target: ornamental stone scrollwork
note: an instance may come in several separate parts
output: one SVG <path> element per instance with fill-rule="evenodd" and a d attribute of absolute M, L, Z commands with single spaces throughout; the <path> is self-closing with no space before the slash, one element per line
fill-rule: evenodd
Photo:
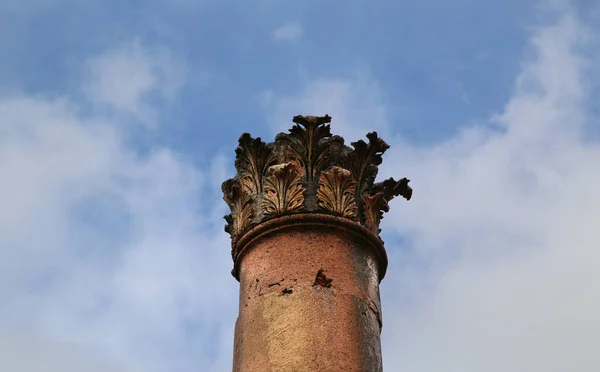
<path fill-rule="evenodd" d="M 240 237 L 257 224 L 279 216 L 300 213 L 323 213 L 346 218 L 364 226 L 376 235 L 380 232 L 379 225 L 384 213 L 389 210 L 388 202 L 396 196 L 402 196 L 410 201 L 412 193 L 407 177 L 397 181 L 392 178 L 379 182 L 375 182 L 382 156 L 390 146 L 374 132 L 367 134 L 368 143 L 362 140 L 350 143 L 352 147 L 345 145 L 342 137 L 330 134 L 330 116 L 298 116 L 293 117 L 294 126 L 286 133 L 277 134 L 273 143 L 267 143 L 246 133 L 240 137 L 235 160 L 236 176 L 224 182 L 222 186 L 224 198 L 232 213 L 225 217 L 227 224 L 225 229 L 232 237 L 232 255 L 236 257 L 236 244 Z"/>
<path fill-rule="evenodd" d="M 235 242 L 245 231 L 250 228 L 253 223 L 253 212 L 252 199 L 249 193 L 244 188 L 242 184 L 236 179 L 229 179 L 223 183 L 222 188 L 224 195 L 224 199 L 230 208 L 231 214 L 225 216 L 226 223 L 225 231 L 229 233 Z"/>
<path fill-rule="evenodd" d="M 299 171 L 298 166 L 291 162 L 277 165 L 274 165 L 269 168 L 269 176 L 265 179 L 263 207 L 265 217 L 270 217 L 300 211 L 303 207 L 304 195 L 304 187 L 302 181 L 302 176 Z"/>
<path fill-rule="evenodd" d="M 355 220 L 357 217 L 357 206 L 355 198 L 356 187 L 357 183 L 352 176 L 351 172 L 343 168 L 336 166 L 332 166 L 329 170 L 322 172 L 319 182 L 319 187 L 317 193 L 317 197 L 319 204 L 319 210 L 325 212 Z"/>

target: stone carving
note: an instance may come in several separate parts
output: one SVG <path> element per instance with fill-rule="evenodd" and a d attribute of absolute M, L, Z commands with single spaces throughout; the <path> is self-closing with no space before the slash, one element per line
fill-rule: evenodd
<path fill-rule="evenodd" d="M 229 179 L 222 184 L 222 190 L 224 195 L 224 199 L 230 208 L 231 214 L 225 216 L 226 223 L 225 230 L 232 236 L 232 243 L 235 243 L 242 234 L 251 227 L 252 223 L 253 214 L 252 199 L 249 193 L 245 191 L 242 185 L 237 179 Z"/>
<path fill-rule="evenodd" d="M 329 212 L 336 215 L 352 219 L 356 219 L 357 215 L 357 206 L 355 200 L 355 194 L 357 182 L 353 178 L 351 172 L 338 166 L 334 166 L 321 174 L 317 196 L 320 211 Z"/>
<path fill-rule="evenodd" d="M 223 184 L 224 199 L 230 207 L 231 213 L 225 217 L 227 224 L 225 229 L 231 236 L 234 257 L 237 240 L 254 225 L 278 216 L 296 213 L 324 213 L 347 218 L 363 225 L 376 235 L 380 232 L 379 225 L 384 213 L 389 210 L 388 202 L 396 196 L 402 196 L 410 201 L 412 190 L 408 185 L 409 180 L 404 178 L 397 181 L 392 178 L 376 183 L 375 181 L 382 158 L 389 145 L 374 132 L 367 134 L 368 143 L 362 140 L 351 143 L 352 147 L 346 146 L 342 137 L 330 134 L 330 124 L 331 118 L 327 115 L 321 117 L 300 115 L 293 118 L 294 126 L 286 133 L 277 134 L 274 143 L 265 143 L 259 138 L 254 139 L 246 132 L 240 137 L 235 160 L 237 175 Z"/>
<path fill-rule="evenodd" d="M 377 235 L 380 232 L 379 225 L 384 213 L 389 211 L 389 207 L 388 202 L 397 196 L 403 196 L 405 199 L 410 200 L 412 193 L 412 189 L 408 185 L 409 181 L 407 178 L 403 178 L 397 181 L 392 178 L 385 180 L 385 181 L 373 184 L 363 196 L 364 210 L 365 226 Z"/>
<path fill-rule="evenodd" d="M 289 134 L 283 133 L 278 134 L 275 138 L 275 144 L 280 146 L 281 150 L 280 156 L 285 160 L 296 162 L 300 168 L 304 170 L 304 178 L 306 208 L 310 211 L 314 210 L 317 205 L 316 195 L 317 181 L 322 170 L 328 167 L 329 154 L 328 150 L 335 141 L 343 146 L 343 138 L 331 135 L 329 123 L 331 119 L 328 115 L 322 117 L 297 115 L 293 118 L 294 126 L 289 130 Z"/>
<path fill-rule="evenodd" d="M 265 181 L 265 186 L 263 207 L 265 216 L 270 217 L 298 211 L 302 209 L 304 198 L 303 194 L 304 190 L 301 179 L 302 177 L 296 164 L 291 162 L 283 164 L 271 166 L 269 169 L 270 174 Z"/>
<path fill-rule="evenodd" d="M 273 146 L 265 143 L 259 138 L 253 139 L 249 133 L 243 133 L 239 140 L 239 145 L 236 151 L 235 167 L 237 171 L 239 181 L 244 189 L 256 203 L 254 203 L 254 217 L 257 219 L 253 222 L 258 222 L 262 218 L 263 212 L 261 207 L 264 190 L 264 181 L 271 166 L 276 164 L 276 159 L 273 152 Z"/>

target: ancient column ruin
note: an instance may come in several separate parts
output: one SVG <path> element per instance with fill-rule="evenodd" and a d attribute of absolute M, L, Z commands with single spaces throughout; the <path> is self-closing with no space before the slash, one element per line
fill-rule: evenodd
<path fill-rule="evenodd" d="M 410 200 L 412 192 L 408 179 L 375 181 L 383 153 L 390 147 L 374 132 L 367 134 L 367 141 L 360 140 L 347 147 L 343 138 L 330 133 L 330 116 L 297 116 L 293 118 L 295 125 L 286 133 L 279 133 L 271 144 L 245 133 L 240 137 L 235 160 L 236 176 L 222 183 L 224 198 L 232 212 L 226 216 L 226 231 L 231 235 L 233 266 L 232 274 L 240 282 L 239 313 L 235 328 L 234 358 L 233 367 L 234 372 L 303 371 L 355 371 L 374 372 L 382 370 L 380 333 L 382 328 L 382 315 L 378 285 L 385 275 L 388 262 L 379 227 L 384 212 L 389 210 L 388 202 L 398 195 Z"/>

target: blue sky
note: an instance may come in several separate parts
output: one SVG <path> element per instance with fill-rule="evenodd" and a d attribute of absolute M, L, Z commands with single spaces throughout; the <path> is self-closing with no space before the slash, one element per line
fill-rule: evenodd
<path fill-rule="evenodd" d="M 536 2 L 510 1 L 489 5 L 474 0 L 456 3 L 430 2 L 419 5 L 399 2 L 368 3 L 359 1 L 346 3 L 343 7 L 336 3 L 310 2 L 291 5 L 273 1 L 169 2 L 153 1 L 125 5 L 120 2 L 77 2 L 64 0 L 33 5 L 8 5 L 3 17 L 5 55 L 1 67 L 6 89 L 74 95 L 80 80 L 78 75 L 86 59 L 133 39 L 139 40 L 146 48 L 165 47 L 186 65 L 186 82 L 179 92 L 175 106 L 163 108 L 165 120 L 176 121 L 179 129 L 165 133 L 175 146 L 191 152 L 189 137 L 209 128 L 231 136 L 264 122 L 264 109 L 259 103 L 260 91 L 272 90 L 279 95 L 292 95 L 313 79 L 351 79 L 361 72 L 377 82 L 392 121 L 404 124 L 397 130 L 414 140 L 427 142 L 444 138 L 466 121 L 489 116 L 508 96 L 527 41 L 528 28 L 537 24 Z M 286 27 L 299 28 L 300 35 L 275 40 L 275 30 Z M 417 109 L 424 102 L 437 109 Z"/>
<path fill-rule="evenodd" d="M 332 115 L 332 129 L 352 142 L 374 129 L 392 146 L 385 157 L 380 176 L 410 177 L 415 191 L 413 201 L 395 201 L 382 224 L 391 265 L 382 284 L 384 367 L 391 371 L 598 371 L 600 362 L 593 344 L 600 329 L 597 267 L 599 234 L 595 228 L 599 207 L 598 47 L 600 4 L 593 1 L 482 1 L 372 2 L 188 1 L 0 0 L 0 171 L 0 205 L 0 371 L 225 371 L 231 368 L 233 328 L 237 311 L 237 282 L 232 278 L 228 236 L 223 231 L 225 208 L 219 184 L 233 174 L 233 157 L 237 139 L 245 131 L 267 139 L 289 128 L 294 114 Z"/>

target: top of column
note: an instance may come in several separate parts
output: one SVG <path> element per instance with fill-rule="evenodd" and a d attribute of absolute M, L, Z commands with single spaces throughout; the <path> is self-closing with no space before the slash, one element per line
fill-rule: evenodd
<path fill-rule="evenodd" d="M 331 116 L 297 116 L 293 118 L 294 126 L 286 133 L 277 134 L 274 142 L 267 143 L 246 133 L 241 135 L 236 152 L 235 166 L 237 173 L 235 177 L 224 182 L 222 188 L 224 198 L 232 213 L 225 216 L 226 224 L 225 229 L 231 236 L 234 262 L 238 253 L 237 243 L 244 234 L 257 225 L 280 216 L 295 214 L 323 214 L 337 216 L 363 226 L 378 237 L 380 230 L 379 225 L 384 213 L 389 210 L 388 202 L 396 196 L 402 196 L 409 200 L 412 194 L 407 177 L 397 180 L 390 178 L 380 182 L 375 182 L 382 156 L 390 146 L 374 132 L 366 134 L 368 142 L 361 140 L 351 143 L 352 147 L 345 145 L 342 137 L 330 133 Z"/>

